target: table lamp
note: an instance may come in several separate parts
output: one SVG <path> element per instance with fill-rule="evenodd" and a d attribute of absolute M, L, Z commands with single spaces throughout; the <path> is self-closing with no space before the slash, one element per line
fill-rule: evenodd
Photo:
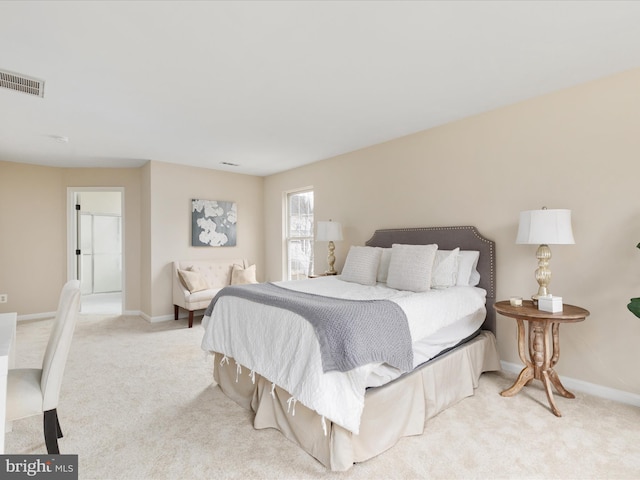
<path fill-rule="evenodd" d="M 334 241 L 339 241 L 343 240 L 341 224 L 330 220 L 328 221 L 318 221 L 317 226 L 316 241 L 328 241 L 328 255 L 327 259 L 329 268 L 325 273 L 327 275 L 336 275 L 337 273 L 334 267 L 335 261 L 335 254 L 334 256 L 335 246 Z"/>
<path fill-rule="evenodd" d="M 571 223 L 571 211 L 566 209 L 548 209 L 544 207 L 540 210 L 524 211 L 520 213 L 519 227 L 517 235 L 516 244 L 539 244 L 536 254 L 538 261 L 538 267 L 534 274 L 539 286 L 538 293 L 531 297 L 535 305 L 540 297 L 550 295 L 548 287 L 551 280 L 551 272 L 548 267 L 551 256 L 550 244 L 575 244 Z"/>

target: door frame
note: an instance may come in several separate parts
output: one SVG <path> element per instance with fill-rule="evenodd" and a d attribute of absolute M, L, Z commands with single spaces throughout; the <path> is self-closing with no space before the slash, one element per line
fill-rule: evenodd
<path fill-rule="evenodd" d="M 125 284 L 126 260 L 125 240 L 126 236 L 125 217 L 125 187 L 67 187 L 67 280 L 72 280 L 77 279 L 76 258 L 77 222 L 75 204 L 75 198 L 77 193 L 88 192 L 118 192 L 121 196 L 121 234 L 122 269 L 121 273 L 122 295 L 121 313 L 125 313 L 126 282 Z"/>

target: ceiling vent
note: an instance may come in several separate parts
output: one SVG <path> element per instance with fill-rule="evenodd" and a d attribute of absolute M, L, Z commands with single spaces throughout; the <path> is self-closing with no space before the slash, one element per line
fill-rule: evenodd
<path fill-rule="evenodd" d="M 44 95 L 44 81 L 12 72 L 0 70 L 0 87 L 1 87 L 25 93 L 36 96 L 43 97 Z"/>

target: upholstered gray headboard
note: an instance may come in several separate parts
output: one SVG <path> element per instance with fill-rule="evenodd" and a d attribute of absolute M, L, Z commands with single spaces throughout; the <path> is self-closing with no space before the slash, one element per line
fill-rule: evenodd
<path fill-rule="evenodd" d="M 391 247 L 393 243 L 421 245 L 436 243 L 440 249 L 450 250 L 458 247 L 462 250 L 476 250 L 480 252 L 478 267 L 480 275 L 480 282 L 479 286 L 487 291 L 487 317 L 482 328 L 496 333 L 495 319 L 496 315 L 493 307 L 496 298 L 495 257 L 495 243 L 481 235 L 474 226 L 453 226 L 451 227 L 434 227 L 387 229 L 376 230 L 372 237 L 366 242 L 366 246 Z"/>

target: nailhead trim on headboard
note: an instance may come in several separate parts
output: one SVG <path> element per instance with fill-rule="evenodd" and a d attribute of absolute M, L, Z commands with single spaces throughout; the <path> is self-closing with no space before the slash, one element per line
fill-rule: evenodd
<path fill-rule="evenodd" d="M 376 230 L 371 238 L 366 242 L 366 246 L 390 247 L 394 243 L 403 243 L 424 244 L 437 243 L 441 249 L 451 249 L 459 247 L 463 250 L 477 250 L 481 252 L 478 267 L 481 277 L 480 286 L 487 291 L 487 318 L 484 327 L 495 332 L 495 312 L 492 307 L 496 297 L 496 286 L 495 243 L 485 237 L 473 226 L 450 226 L 446 227 L 427 227 L 384 229 Z"/>

